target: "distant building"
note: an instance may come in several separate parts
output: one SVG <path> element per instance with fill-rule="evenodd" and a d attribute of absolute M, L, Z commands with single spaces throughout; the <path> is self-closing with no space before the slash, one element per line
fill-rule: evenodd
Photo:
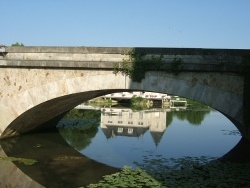
<path fill-rule="evenodd" d="M 162 108 L 169 108 L 178 110 L 181 109 L 186 109 L 187 105 L 187 100 L 183 98 L 181 98 L 177 96 L 173 96 L 161 93 L 149 92 L 142 92 L 134 91 L 132 92 L 125 92 L 113 93 L 102 96 L 102 98 L 116 100 L 116 101 L 129 100 L 133 98 L 134 97 L 141 97 L 148 100 L 157 102 L 157 101 L 161 103 Z"/>
<path fill-rule="evenodd" d="M 103 98 L 119 99 L 131 99 L 133 97 L 141 97 L 146 99 L 157 100 L 170 100 L 170 96 L 169 96 L 166 94 L 151 92 L 142 92 L 134 91 L 132 92 L 123 92 L 108 94 L 103 96 Z"/>

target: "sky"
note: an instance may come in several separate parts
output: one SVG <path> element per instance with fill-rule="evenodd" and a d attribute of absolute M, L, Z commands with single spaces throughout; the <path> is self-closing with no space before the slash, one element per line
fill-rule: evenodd
<path fill-rule="evenodd" d="M 250 0 L 0 0 L 0 44 L 10 46 L 17 42 L 22 43 L 26 46 L 89 46 L 112 47 L 164 47 L 193 48 L 205 48 L 250 49 Z"/>

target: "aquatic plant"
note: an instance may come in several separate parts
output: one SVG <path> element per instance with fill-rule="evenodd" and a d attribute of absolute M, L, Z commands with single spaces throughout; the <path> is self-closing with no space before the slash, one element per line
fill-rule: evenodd
<path fill-rule="evenodd" d="M 164 158 L 160 155 L 151 155 L 149 156 L 144 156 L 144 162 L 141 164 L 137 163 L 139 169 L 133 169 L 129 167 L 125 166 L 121 172 L 105 176 L 102 180 L 95 184 L 90 184 L 87 188 L 106 187 L 162 187 L 160 188 L 168 187 L 172 188 L 179 187 L 191 188 L 192 187 L 225 187 L 229 188 L 242 187 L 250 187 L 250 163 L 238 164 L 240 163 L 223 163 L 217 160 L 213 157 L 204 156 L 198 157 L 190 157 L 188 156 L 180 158 Z"/>
<path fill-rule="evenodd" d="M 96 184 L 91 184 L 88 186 L 86 187 L 91 188 L 110 187 L 133 187 L 138 188 L 151 187 L 158 188 L 163 187 L 163 185 L 152 177 L 152 176 L 149 175 L 144 171 L 140 169 L 132 169 L 131 167 L 125 166 L 124 166 L 121 172 L 120 172 L 113 174 L 104 176 L 103 180 L 102 180 Z"/>
<path fill-rule="evenodd" d="M 4 161 L 8 161 L 21 163 L 25 165 L 32 165 L 38 162 L 37 160 L 33 159 L 24 158 L 10 157 L 0 157 L 0 160 Z"/>
<path fill-rule="evenodd" d="M 220 131 L 225 132 L 222 134 L 227 135 L 241 135 L 239 131 L 240 130 L 224 130 L 224 129 Z"/>
<path fill-rule="evenodd" d="M 170 158 L 168 159 L 164 158 L 160 155 L 156 155 L 149 158 L 145 158 L 143 164 L 136 164 L 141 168 L 148 174 L 155 178 L 159 182 L 161 182 L 163 186 L 170 187 L 221 187 L 250 187 L 250 163 L 238 164 L 240 163 L 228 163 L 230 162 L 223 163 L 213 157 L 202 156 L 200 157 L 190 157 L 188 156 L 177 159 L 175 158 Z"/>
<path fill-rule="evenodd" d="M 72 156 L 68 156 L 64 155 L 66 156 L 59 156 L 55 158 L 54 159 L 54 160 L 63 161 L 75 160 L 79 160 L 83 158 L 81 157 Z"/>

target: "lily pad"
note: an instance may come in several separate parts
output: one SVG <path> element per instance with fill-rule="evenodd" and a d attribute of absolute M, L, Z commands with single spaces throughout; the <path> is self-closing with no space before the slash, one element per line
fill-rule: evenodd
<path fill-rule="evenodd" d="M 21 163 L 25 165 L 32 165 L 38 162 L 37 160 L 33 159 L 23 158 L 9 157 L 0 157 L 0 160 L 5 161 L 17 162 Z"/>

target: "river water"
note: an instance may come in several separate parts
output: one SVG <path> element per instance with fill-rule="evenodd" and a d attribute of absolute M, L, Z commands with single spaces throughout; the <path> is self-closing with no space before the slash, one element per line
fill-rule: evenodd
<path fill-rule="evenodd" d="M 226 118 L 220 113 L 211 109 L 202 109 L 191 113 L 186 111 L 175 111 L 169 112 L 159 109 L 153 109 L 140 112 L 133 112 L 132 110 L 124 108 L 112 108 L 112 113 L 111 117 L 108 112 L 109 108 L 103 108 L 104 113 L 101 114 L 101 124 L 97 129 L 95 135 L 93 133 L 93 138 L 87 138 L 90 144 L 86 145 L 82 141 L 76 142 L 76 137 L 70 137 L 72 134 L 72 126 L 61 128 L 60 131 L 68 143 L 81 153 L 90 158 L 113 167 L 121 168 L 125 165 L 136 167 L 135 163 L 142 163 L 144 159 L 150 156 L 161 156 L 165 158 L 179 158 L 187 156 L 192 157 L 199 157 L 204 156 L 211 157 L 221 157 L 236 145 L 239 141 L 240 137 L 235 126 Z M 76 120 L 68 124 L 75 126 L 74 132 L 80 132 L 86 123 Z M 143 113 L 143 119 L 137 119 L 141 114 L 139 113 Z M 130 120 L 129 115 L 133 116 L 130 121 L 134 124 L 128 124 Z M 84 131 L 82 131 L 82 138 L 86 137 Z M 119 117 L 119 112 L 122 112 L 123 117 Z M 137 124 L 143 122 L 142 126 Z M 167 122 L 170 118 L 172 122 Z M 106 124 L 109 121 L 113 123 Z M 117 113 L 113 112 L 117 109 Z M 80 146 L 81 142 L 84 145 Z"/>
<path fill-rule="evenodd" d="M 141 169 L 155 179 L 163 187 L 188 187 L 188 182 L 195 187 L 222 187 L 249 186 L 249 168 L 243 172 L 241 166 L 238 172 L 227 167 L 222 167 L 233 171 L 233 175 L 226 171 L 218 171 L 213 162 L 223 158 L 232 149 L 241 141 L 241 135 L 233 124 L 222 114 L 206 106 L 199 105 L 191 108 L 174 108 L 170 109 L 152 108 L 140 111 L 135 111 L 127 107 L 103 107 L 96 110 L 74 109 L 67 114 L 58 124 L 57 129 L 50 132 L 29 134 L 5 140 L 0 142 L 2 151 L 5 156 L 0 158 L 0 168 L 2 174 L 8 174 L 8 177 L 2 175 L 1 186 L 10 185 L 7 181 L 17 181 L 16 185 L 21 185 L 20 181 L 38 182 L 37 186 L 54 187 L 80 187 L 99 182 L 103 176 L 120 172 L 122 168 L 130 167 L 134 169 Z M 34 159 L 35 163 L 31 165 L 24 164 L 20 159 Z M 12 173 L 5 167 L 7 162 Z M 242 177 L 234 174 L 245 173 Z M 223 174 L 227 177 L 217 178 Z M 208 165 L 213 170 L 207 169 Z M 198 172 L 204 174 L 198 176 Z M 13 172 L 14 166 L 17 170 Z M 14 173 L 18 174 L 16 179 Z M 112 183 L 108 182 L 111 188 Z M 193 167 L 198 164 L 198 168 Z M 244 166 L 248 167 L 246 162 Z"/>

